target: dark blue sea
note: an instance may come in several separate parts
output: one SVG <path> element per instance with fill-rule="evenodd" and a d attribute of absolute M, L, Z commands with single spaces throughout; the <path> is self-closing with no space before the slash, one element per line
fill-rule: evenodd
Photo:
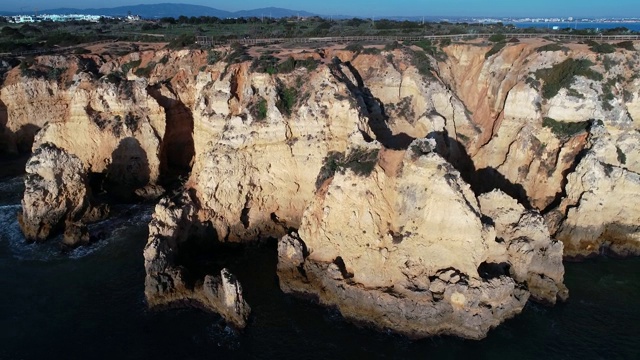
<path fill-rule="evenodd" d="M 555 25 L 561 29 L 568 28 L 580 30 L 587 29 L 596 29 L 601 30 L 624 27 L 633 31 L 640 32 L 640 22 L 628 22 L 624 23 L 622 22 L 610 23 L 572 22 L 517 22 L 512 24 L 519 28 L 527 28 L 531 27 L 538 28 L 547 28 L 551 31 Z"/>
<path fill-rule="evenodd" d="M 236 333 L 225 325 L 217 315 L 194 309 L 148 311 L 143 294 L 144 274 L 142 252 L 147 236 L 147 226 L 152 210 L 151 205 L 129 205 L 118 207 L 115 218 L 93 226 L 95 231 L 108 232 L 106 239 L 91 246 L 64 253 L 57 247 L 55 239 L 43 245 L 26 245 L 18 227 L 15 216 L 23 189 L 21 176 L 0 181 L 0 359 L 327 359 L 617 359 L 640 359 L 640 259 L 617 260 L 602 258 L 581 263 L 566 263 L 566 283 L 571 292 L 570 302 L 551 308 L 530 303 L 522 314 L 495 329 L 483 341 L 471 341 L 442 336 L 414 342 L 400 336 L 358 327 L 344 321 L 337 312 L 284 294 L 277 288 L 275 243 L 255 245 L 231 252 L 222 260 L 241 281 L 247 299 L 253 310 L 249 325 L 243 333 Z"/>

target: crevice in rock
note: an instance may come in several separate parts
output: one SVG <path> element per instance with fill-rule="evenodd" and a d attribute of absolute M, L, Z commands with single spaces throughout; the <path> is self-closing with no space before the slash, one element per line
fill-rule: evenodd
<path fill-rule="evenodd" d="M 160 86 L 147 87 L 147 92 L 151 96 L 164 108 L 166 116 L 166 127 L 164 136 L 161 143 L 160 152 L 160 170 L 159 183 L 169 189 L 180 186 L 188 176 L 190 172 L 195 154 L 195 149 L 193 136 L 194 124 L 193 115 L 190 109 L 174 95 L 176 99 L 170 98 L 162 94 Z M 168 83 L 165 85 L 167 90 L 174 94 Z"/>
<path fill-rule="evenodd" d="M 554 200 L 550 202 L 548 206 L 541 210 L 541 214 L 545 215 L 559 207 L 562 201 L 566 196 L 566 187 L 568 183 L 568 175 L 574 172 L 581 161 L 586 155 L 590 149 L 584 148 L 576 156 L 571 166 L 562 172 L 562 180 L 560 186 L 560 190 L 555 195 Z M 568 207 L 563 217 L 566 218 Z"/>
<path fill-rule="evenodd" d="M 498 171 L 495 168 L 489 167 L 477 170 L 464 145 L 457 140 L 450 137 L 446 130 L 441 132 L 432 132 L 426 137 L 436 140 L 436 152 L 448 161 L 460 174 L 463 180 L 470 185 L 476 196 L 497 189 L 501 190 L 517 200 L 527 209 L 531 209 L 531 205 L 528 199 L 526 191 L 522 185 L 513 183 Z"/>
<path fill-rule="evenodd" d="M 132 137 L 128 137 L 121 140 L 118 146 L 113 152 L 111 158 L 112 160 L 106 170 L 104 188 L 107 192 L 118 200 L 127 202 L 135 198 L 134 194 L 135 190 L 145 186 L 150 183 L 150 169 L 147 154 L 137 139 Z"/>
<path fill-rule="evenodd" d="M 503 262 L 499 263 L 487 262 L 485 261 L 480 264 L 478 268 L 478 273 L 483 280 L 489 280 L 494 278 L 498 278 L 502 276 L 510 276 L 510 264 Z"/>
<path fill-rule="evenodd" d="M 339 256 L 335 258 L 333 263 L 337 266 L 341 273 L 343 278 L 346 279 L 353 278 L 354 274 L 349 272 L 346 268 L 346 265 L 344 261 L 341 256 Z"/>
<path fill-rule="evenodd" d="M 415 138 L 405 133 L 393 134 L 387 123 L 389 118 L 385 110 L 384 105 L 380 99 L 374 97 L 371 91 L 364 84 L 362 77 L 354 66 L 349 62 L 342 63 L 339 59 L 334 58 L 333 64 L 329 66 L 332 75 L 339 81 L 345 84 L 353 96 L 362 101 L 357 101 L 360 112 L 368 119 L 368 125 L 378 141 L 384 146 L 389 149 L 398 150 L 405 150 Z M 355 84 L 344 71 L 345 67 L 357 82 Z"/>

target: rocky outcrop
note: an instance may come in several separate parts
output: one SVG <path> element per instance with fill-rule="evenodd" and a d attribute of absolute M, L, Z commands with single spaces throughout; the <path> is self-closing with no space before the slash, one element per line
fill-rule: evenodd
<path fill-rule="evenodd" d="M 72 155 L 50 143 L 44 143 L 34 151 L 26 166 L 25 191 L 22 203 L 22 210 L 18 215 L 18 220 L 20 227 L 28 241 L 42 241 L 59 232 L 64 231 L 63 243 L 70 246 L 89 243 L 89 238 L 85 224 L 104 218 L 108 212 L 106 206 L 93 206 L 87 173 L 82 163 L 76 156 Z"/>
<path fill-rule="evenodd" d="M 533 299 L 540 302 L 551 304 L 555 304 L 557 300 L 566 300 L 569 292 L 563 283 L 564 275 L 564 267 L 562 262 L 563 250 L 563 243 L 551 238 L 544 218 L 536 210 L 527 210 L 514 199 L 498 190 L 481 195 L 478 199 L 482 213 L 492 219 L 496 232 L 496 239 L 501 245 L 492 248 L 493 252 L 488 258 L 488 263 L 508 265 L 509 275 L 519 283 L 525 283 Z"/>
<path fill-rule="evenodd" d="M 582 258 L 607 253 L 619 256 L 640 255 L 640 213 L 636 206 L 627 206 L 640 200 L 640 155 L 636 145 L 640 139 L 638 132 L 631 132 L 608 129 L 600 123 L 592 128 L 589 150 L 579 163 L 574 172 L 568 175 L 566 194 L 559 206 L 553 209 L 547 216 L 555 237 L 565 243 L 565 256 L 572 258 Z"/>
<path fill-rule="evenodd" d="M 243 297 L 241 285 L 233 275 L 226 269 L 222 269 L 219 274 L 211 275 L 206 275 L 201 279 L 196 278 L 189 271 L 187 267 L 178 263 L 177 258 L 181 246 L 188 241 L 190 230 L 194 220 L 195 207 L 191 199 L 187 195 L 174 201 L 164 198 L 156 207 L 151 221 L 149 225 L 149 237 L 144 253 L 146 277 L 145 282 L 145 295 L 149 306 L 166 306 L 178 304 L 193 304 L 213 311 L 219 314 L 229 322 L 240 328 L 244 328 L 250 313 L 250 308 Z"/>
<path fill-rule="evenodd" d="M 202 222 L 211 222 L 222 242 L 252 241 L 261 237 L 282 236 L 291 228 L 298 228 L 303 210 L 315 192 L 317 178 L 330 153 L 344 154 L 348 144 L 366 145 L 359 130 L 365 120 L 348 99 L 348 88 L 334 79 L 326 67 L 310 74 L 303 69 L 278 79 L 266 74 L 248 72 L 248 64 L 229 66 L 229 74 L 224 78 L 211 80 L 206 91 L 202 92 L 194 116 L 194 142 L 197 155 L 187 187 L 194 188 L 199 204 L 198 219 Z M 306 84 L 296 90 L 298 101 L 288 114 L 280 104 L 283 89 L 293 90 L 297 78 L 307 76 Z M 254 109 L 261 100 L 265 103 L 266 117 L 260 118 Z"/>
<path fill-rule="evenodd" d="M 497 218 L 496 229 L 487 222 L 470 187 L 447 161 L 432 151 L 436 146 L 435 141 L 415 140 L 407 151 L 400 151 L 400 157 L 391 150 L 381 150 L 378 164 L 370 174 L 364 177 L 349 169 L 339 172 L 321 188 L 305 211 L 298 236 L 285 236 L 280 241 L 278 271 L 283 291 L 315 296 L 323 304 L 337 307 L 345 317 L 403 333 L 413 337 L 447 334 L 476 339 L 484 337 L 489 329 L 521 311 L 531 292 L 538 299 L 552 303 L 558 298 L 566 298 L 566 289 L 563 284 L 562 245 L 550 239 L 539 214 L 530 214 L 528 218 L 511 225 L 512 216 L 504 216 L 498 208 L 520 216 L 524 211 L 514 200 L 487 212 Z M 504 238 L 495 237 L 497 229 Z"/>
<path fill-rule="evenodd" d="M 473 121 L 479 125 L 486 140 L 478 148 L 467 147 L 479 175 L 477 182 L 500 188 L 516 198 L 527 207 L 537 209 L 544 213 L 552 236 L 564 242 L 564 256 L 575 259 L 606 253 L 624 256 L 638 254 L 637 215 L 628 204 L 636 197 L 637 153 L 631 143 L 637 138 L 639 81 L 633 76 L 639 56 L 637 52 L 621 49 L 609 54 L 594 54 L 587 45 L 573 44 L 540 48 L 549 44 L 540 40 L 527 40 L 515 45 L 509 44 L 496 55 L 484 59 L 485 48 L 466 45 L 453 45 L 445 49 L 450 59 L 440 64 L 441 75 L 472 113 Z M 560 77 L 544 78 L 544 72 L 563 69 L 564 83 L 560 86 Z M 547 85 L 556 86 L 557 92 L 544 91 Z M 573 66 L 570 70 L 566 59 L 574 59 Z M 545 79 L 555 83 L 546 85 Z"/>

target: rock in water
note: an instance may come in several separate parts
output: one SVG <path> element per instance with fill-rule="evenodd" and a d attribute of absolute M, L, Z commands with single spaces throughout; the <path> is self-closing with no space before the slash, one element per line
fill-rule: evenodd
<path fill-rule="evenodd" d="M 190 229 L 195 220 L 195 208 L 190 196 L 186 194 L 174 202 L 164 197 L 156 207 L 151 221 L 149 225 L 149 237 L 144 252 L 146 276 L 145 283 L 145 295 L 149 306 L 163 306 L 178 304 L 194 304 L 215 312 L 240 329 L 245 327 L 251 310 L 243 297 L 241 285 L 233 275 L 226 269 L 222 269 L 219 275 L 207 275 L 202 279 L 193 279 L 187 268 L 176 263 L 176 258 L 180 245 L 188 240 Z"/>
<path fill-rule="evenodd" d="M 315 296 L 323 305 L 336 306 L 346 318 L 399 332 L 414 337 L 448 334 L 474 339 L 484 338 L 489 330 L 522 310 L 531 292 L 543 301 L 554 302 L 557 296 L 564 297 L 563 270 L 561 261 L 562 245 L 551 241 L 539 215 L 531 215 L 533 220 L 516 222 L 522 229 L 518 239 L 506 241 L 496 237 L 496 230 L 482 213 L 475 195 L 453 167 L 438 154 L 424 151 L 423 140 L 416 140 L 398 161 L 384 161 L 386 168 L 376 167 L 370 175 L 364 177 L 349 170 L 337 174 L 316 196 L 304 213 L 298 237 L 294 235 L 284 236 L 278 245 L 279 259 L 278 270 L 282 291 Z M 504 261 L 515 269 L 514 276 L 507 270 L 487 273 L 484 269 L 488 265 L 499 269 L 498 260 Z M 537 276 L 548 280 L 534 283 L 533 289 L 528 289 L 526 283 Z M 522 254 L 523 248 L 528 246 L 540 251 L 531 255 Z M 508 203 L 510 212 L 524 212 L 516 204 Z M 508 221 L 498 217 L 500 232 Z M 543 250 L 549 251 L 549 259 L 539 256 Z M 539 268 L 547 266 L 547 261 L 554 265 L 547 270 Z"/>
<path fill-rule="evenodd" d="M 22 203 L 22 210 L 18 215 L 18 221 L 21 229 L 28 241 L 42 241 L 58 232 L 65 231 L 64 243 L 72 246 L 88 242 L 88 233 L 78 223 L 96 221 L 109 211 L 104 207 L 96 207 L 91 204 L 91 193 L 86 171 L 79 159 L 54 145 L 49 143 L 45 143 L 38 147 L 26 165 L 25 191 Z"/>

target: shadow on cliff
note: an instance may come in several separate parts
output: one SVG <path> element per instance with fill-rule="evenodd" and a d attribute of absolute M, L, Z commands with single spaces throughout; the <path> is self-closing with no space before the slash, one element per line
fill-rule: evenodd
<path fill-rule="evenodd" d="M 166 116 L 166 127 L 160 150 L 160 175 L 159 182 L 164 186 L 168 188 L 173 188 L 180 185 L 181 179 L 185 179 L 191 171 L 192 164 L 195 154 L 195 150 L 193 136 L 194 122 L 192 112 L 185 104 L 178 100 L 167 97 L 162 94 L 159 87 L 148 87 L 147 92 L 164 108 Z"/>
<path fill-rule="evenodd" d="M 342 63 L 339 59 L 334 58 L 331 66 L 329 67 L 333 76 L 339 81 L 345 84 L 353 96 L 357 99 L 362 99 L 362 102 L 358 101 L 358 107 L 360 111 L 368 120 L 368 125 L 378 141 L 388 149 L 399 150 L 405 150 L 415 138 L 405 133 L 393 134 L 387 123 L 389 117 L 386 113 L 383 103 L 378 98 L 374 97 L 370 90 L 364 84 L 362 77 L 354 66 L 349 62 Z M 355 80 L 355 84 L 343 70 L 343 66 L 347 68 Z M 363 135 L 367 141 L 373 140 L 365 132 Z"/>
<path fill-rule="evenodd" d="M 426 137 L 435 139 L 437 146 L 436 151 L 454 166 L 458 170 L 465 181 L 471 185 L 473 191 L 477 195 L 499 189 L 517 200 L 527 209 L 532 208 L 525 190 L 520 184 L 514 184 L 494 168 L 485 168 L 477 170 L 464 145 L 452 137 L 445 130 L 441 132 L 432 132 Z M 362 99 L 362 102 L 358 101 L 358 106 L 361 113 L 367 117 L 369 126 L 378 141 L 388 149 L 399 150 L 406 150 L 415 138 L 405 133 L 393 134 L 387 123 L 389 118 L 385 111 L 384 105 L 378 98 L 374 97 L 370 90 L 366 87 L 360 74 L 350 62 L 342 62 L 335 57 L 330 69 L 333 76 L 339 81 L 345 84 L 353 96 L 357 99 Z M 356 83 L 344 72 L 343 67 L 347 69 L 352 76 Z M 373 140 L 364 132 L 363 135 L 367 141 Z"/>
<path fill-rule="evenodd" d="M 150 170 L 149 163 L 146 151 L 142 148 L 138 140 L 132 137 L 128 137 L 121 140 L 118 146 L 113 152 L 111 157 L 112 161 L 107 168 L 104 177 L 104 190 L 111 196 L 115 197 L 116 200 L 126 202 L 133 201 L 135 198 L 134 191 L 148 184 L 150 180 Z"/>
<path fill-rule="evenodd" d="M 8 128 L 8 113 L 6 105 L 0 100 L 0 155 L 6 157 L 10 156 L 13 157 L 23 154 L 30 154 L 36 133 L 40 130 L 40 127 L 32 124 L 25 124 L 21 128 L 14 132 Z"/>
<path fill-rule="evenodd" d="M 459 171 L 463 179 L 470 185 L 476 196 L 498 189 L 515 199 L 527 209 L 532 208 L 525 189 L 522 185 L 513 183 L 497 170 L 491 167 L 476 169 L 473 161 L 466 151 L 465 146 L 456 139 L 450 137 L 446 130 L 441 132 L 433 132 L 427 135 L 427 138 L 433 138 L 436 142 L 436 151 Z"/>
<path fill-rule="evenodd" d="M 6 105 L 0 99 L 0 178 L 17 176 L 25 173 L 25 166 L 30 155 L 35 135 L 40 128 L 31 124 L 24 125 L 15 133 L 8 129 L 8 113 Z"/>

